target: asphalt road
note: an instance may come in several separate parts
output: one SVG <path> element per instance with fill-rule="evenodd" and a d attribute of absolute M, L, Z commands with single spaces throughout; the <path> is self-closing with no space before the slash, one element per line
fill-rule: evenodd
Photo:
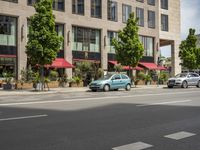
<path fill-rule="evenodd" d="M 196 88 L 178 89 L 153 89 L 133 90 L 129 92 L 124 91 L 106 92 L 95 92 L 63 93 L 44 95 L 14 96 L 4 96 L 0 97 L 0 150 L 143 150 L 200 150 L 200 89 Z"/>

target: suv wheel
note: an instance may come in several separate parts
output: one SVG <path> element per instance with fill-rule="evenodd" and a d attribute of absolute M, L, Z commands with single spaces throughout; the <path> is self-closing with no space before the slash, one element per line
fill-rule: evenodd
<path fill-rule="evenodd" d="M 104 90 L 106 92 L 110 90 L 110 86 L 108 84 L 104 85 L 103 91 Z"/>
<path fill-rule="evenodd" d="M 198 81 L 197 86 L 199 89 L 200 87 L 200 81 Z"/>
<path fill-rule="evenodd" d="M 169 86 L 168 84 L 168 88 L 173 88 L 173 86 Z"/>
<path fill-rule="evenodd" d="M 131 85 L 129 84 L 127 84 L 125 88 L 127 90 L 125 91 L 130 91 L 131 89 Z"/>
<path fill-rule="evenodd" d="M 183 81 L 182 86 L 182 88 L 187 88 L 188 87 L 188 83 L 185 81 Z"/>

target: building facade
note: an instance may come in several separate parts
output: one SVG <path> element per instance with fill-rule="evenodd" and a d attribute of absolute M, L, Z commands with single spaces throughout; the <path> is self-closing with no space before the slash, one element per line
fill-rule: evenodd
<path fill-rule="evenodd" d="M 108 62 L 115 60 L 115 51 L 111 43 L 112 38 L 117 36 L 117 31 L 123 28 L 131 12 L 135 12 L 135 14 L 139 19 L 138 26 L 139 24 L 139 35 L 145 49 L 144 55 L 141 62 L 155 63 L 156 65 L 159 61 L 160 51 L 160 47 L 168 45 L 171 45 L 172 51 L 172 75 L 181 72 L 181 68 L 179 65 L 180 61 L 178 56 L 180 40 L 180 0 L 173 1 L 171 0 L 54 0 L 53 6 L 56 24 L 56 30 L 58 34 L 64 36 L 63 44 L 58 56 L 73 64 L 79 61 L 91 61 L 98 64 L 106 71 L 108 68 Z M 27 42 L 28 24 L 28 18 L 35 13 L 33 6 L 36 0 L 0 0 L 0 75 L 4 69 L 11 70 L 19 77 L 20 71 L 27 66 L 27 58 L 25 52 L 25 47 Z M 67 69 L 68 76 L 72 76 L 72 69 Z"/>

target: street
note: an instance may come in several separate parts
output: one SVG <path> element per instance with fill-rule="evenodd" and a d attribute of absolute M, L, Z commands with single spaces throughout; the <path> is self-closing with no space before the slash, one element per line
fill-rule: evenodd
<path fill-rule="evenodd" d="M 179 88 L 169 89 L 165 88 L 151 89 L 145 89 L 126 91 L 122 90 L 118 91 L 102 92 L 76 92 L 38 95 L 0 96 L 0 150 L 144 150 L 195 150 L 200 149 L 200 89 L 195 87 L 185 89 Z"/>

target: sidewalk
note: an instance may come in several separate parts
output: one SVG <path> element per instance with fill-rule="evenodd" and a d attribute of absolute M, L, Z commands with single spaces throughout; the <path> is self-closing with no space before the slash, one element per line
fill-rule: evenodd
<path fill-rule="evenodd" d="M 34 89 L 24 90 L 6 90 L 0 89 L 0 96 L 12 96 L 17 95 L 15 96 L 20 95 L 33 95 L 46 94 L 63 93 L 81 92 L 85 92 L 91 90 L 87 87 L 74 87 L 76 88 L 71 87 L 67 87 L 65 88 L 51 88 L 50 91 L 34 91 Z M 166 87 L 166 85 L 158 85 L 160 86 L 154 85 L 137 85 L 136 89 L 134 85 L 132 88 L 132 90 L 151 89 L 157 89 Z"/>

